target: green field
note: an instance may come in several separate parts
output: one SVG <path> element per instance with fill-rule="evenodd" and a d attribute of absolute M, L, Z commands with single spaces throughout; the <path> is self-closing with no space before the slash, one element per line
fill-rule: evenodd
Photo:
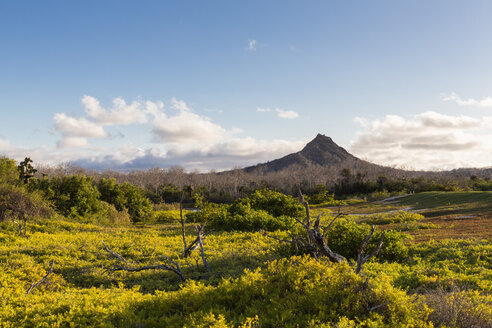
<path fill-rule="evenodd" d="M 162 203 L 152 205 L 144 190 L 128 183 L 119 184 L 112 180 L 95 181 L 85 176 L 69 176 L 51 179 L 34 179 L 29 183 L 19 182 L 14 162 L 6 160 L 0 191 L 0 327 L 434 327 L 492 327 L 492 275 L 491 192 L 421 193 L 387 201 L 344 201 L 340 207 L 312 207 L 308 217 L 305 202 L 273 190 L 259 189 L 228 204 L 211 203 L 191 188 L 180 190 L 182 200 L 186 191 L 198 210 L 180 212 L 179 206 Z"/>

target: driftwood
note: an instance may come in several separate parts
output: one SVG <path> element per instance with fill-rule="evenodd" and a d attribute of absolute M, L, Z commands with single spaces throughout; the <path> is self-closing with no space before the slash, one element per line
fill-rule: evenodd
<path fill-rule="evenodd" d="M 54 260 L 52 260 L 50 268 L 47 272 L 45 276 L 39 281 L 36 283 L 33 282 L 28 290 L 27 290 L 25 295 L 31 294 L 30 293 L 31 291 L 42 283 L 52 274 L 54 265 Z"/>
<path fill-rule="evenodd" d="M 126 264 L 126 266 L 115 266 L 111 268 L 106 268 L 106 270 L 114 272 L 114 271 L 118 271 L 137 272 L 147 270 L 162 270 L 171 271 L 178 275 L 182 281 L 187 281 L 178 263 L 172 260 L 168 257 L 164 255 L 164 256 L 171 265 L 165 264 L 151 265 L 136 267 L 129 266 L 129 263 L 119 254 L 113 251 L 103 243 L 106 251 L 120 261 Z"/>

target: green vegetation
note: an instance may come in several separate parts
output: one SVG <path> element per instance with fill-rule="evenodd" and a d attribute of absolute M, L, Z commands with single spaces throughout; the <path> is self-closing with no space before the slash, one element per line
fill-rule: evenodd
<path fill-rule="evenodd" d="M 487 235 L 492 196 L 490 192 L 437 192 L 417 194 L 398 199 L 396 203 L 349 202 L 341 207 L 311 208 L 311 224 L 323 235 L 322 239 L 330 249 L 348 260 L 336 261 L 329 257 L 293 241 L 314 238 L 302 224 L 306 217 L 305 210 L 296 198 L 264 188 L 255 190 L 226 204 L 213 203 L 205 198 L 201 187 L 176 189 L 168 185 L 164 188 L 175 201 L 194 201 L 198 210 L 182 210 L 187 223 L 181 226 L 180 204 L 152 204 L 143 189 L 129 183 L 118 183 L 113 179 L 95 179 L 81 175 L 25 179 L 14 161 L 4 158 L 0 162 L 0 327 L 391 327 L 492 327 L 492 240 L 471 237 Z M 466 215 L 470 213 L 480 214 L 473 233 L 459 234 L 462 229 L 453 219 L 455 214 Z M 308 198 L 322 204 L 336 204 L 335 197 L 319 185 Z M 384 232 L 382 248 L 356 273 L 355 267 L 359 256 L 375 253 Z M 418 214 L 410 212 L 408 207 L 426 209 Z M 204 232 L 195 227 L 204 222 Z M 366 248 L 360 248 L 371 233 Z M 454 239 L 431 240 L 436 236 Z M 184 251 L 183 237 L 189 249 Z M 423 234 L 429 234 L 430 238 L 420 239 Z M 53 272 L 48 271 L 53 262 Z"/>
<path fill-rule="evenodd" d="M 464 205 L 473 206 L 477 205 L 481 207 L 492 207 L 492 192 L 484 191 L 468 191 L 466 192 L 426 192 L 407 196 L 409 197 L 402 198 L 400 202 L 403 205 L 411 205 L 418 209 L 435 209 L 441 207 L 451 207 L 456 208 L 457 206 Z"/>

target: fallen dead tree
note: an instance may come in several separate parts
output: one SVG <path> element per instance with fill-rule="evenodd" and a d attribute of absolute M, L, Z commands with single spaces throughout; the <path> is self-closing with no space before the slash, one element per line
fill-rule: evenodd
<path fill-rule="evenodd" d="M 324 227 L 324 232 L 321 231 L 320 221 L 321 215 L 318 215 L 316 219 L 312 222 L 310 214 L 309 206 L 302 193 L 300 191 L 300 201 L 305 208 L 306 214 L 304 221 L 296 218 L 297 222 L 303 226 L 306 233 L 304 236 L 297 236 L 293 234 L 289 235 L 291 239 L 282 239 L 268 235 L 265 231 L 264 234 L 268 237 L 273 238 L 281 242 L 289 243 L 295 246 L 297 250 L 301 249 L 310 253 L 316 258 L 323 257 L 328 257 L 333 261 L 339 263 L 350 263 L 344 256 L 333 251 L 329 246 L 325 237 L 327 232 L 336 220 L 343 215 L 339 210 L 338 214 L 331 221 L 328 226 Z M 383 244 L 385 233 L 382 233 L 376 248 L 367 255 L 364 256 L 364 252 L 375 230 L 375 226 L 372 224 L 370 233 L 364 240 L 358 250 L 356 264 L 355 272 L 358 273 L 360 272 L 364 263 L 379 253 Z M 354 265 L 354 263 L 349 264 Z"/>
<path fill-rule="evenodd" d="M 37 287 L 41 284 L 52 274 L 54 266 L 54 260 L 52 260 L 50 267 L 45 276 L 39 281 L 37 283 L 33 282 L 27 291 L 25 295 L 26 295 L 30 294 L 33 289 Z"/>
<path fill-rule="evenodd" d="M 147 270 L 164 270 L 173 272 L 180 277 L 181 281 L 187 281 L 178 263 L 172 260 L 168 257 L 164 255 L 162 256 L 170 263 L 166 264 L 151 265 L 139 266 L 131 266 L 127 260 L 121 255 L 111 250 L 103 241 L 102 243 L 106 251 L 107 252 L 114 257 L 120 262 L 124 263 L 124 266 L 116 266 L 109 268 L 105 270 L 113 272 L 118 271 L 137 272 Z"/>
<path fill-rule="evenodd" d="M 164 255 L 163 256 L 167 261 L 168 263 L 153 265 L 133 266 L 120 254 L 112 250 L 102 241 L 102 244 L 106 252 L 125 265 L 110 267 L 105 269 L 113 272 L 118 271 L 137 272 L 147 270 L 164 270 L 173 272 L 179 276 L 182 281 L 187 281 L 178 263 L 172 260 L 168 257 Z M 186 238 L 184 230 L 184 220 L 182 220 L 183 224 L 183 231 L 182 229 L 184 247 L 183 258 L 189 257 L 194 250 L 200 248 L 202 260 L 207 271 L 210 272 L 210 268 L 206 259 L 203 243 L 204 237 L 205 239 L 204 230 L 205 224 L 195 227 L 198 236 L 188 245 L 186 243 Z M 152 255 L 155 251 L 155 245 L 152 253 Z"/>

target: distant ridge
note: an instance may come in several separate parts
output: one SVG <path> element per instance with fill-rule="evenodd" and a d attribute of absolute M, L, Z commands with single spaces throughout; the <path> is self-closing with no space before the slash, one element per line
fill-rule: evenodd
<path fill-rule="evenodd" d="M 367 165 L 373 165 L 379 167 L 378 165 L 369 163 L 361 160 L 354 156 L 338 145 L 329 137 L 322 134 L 317 134 L 317 136 L 304 147 L 301 151 L 287 155 L 281 158 L 273 160 L 269 162 L 243 168 L 245 172 L 259 171 L 265 173 L 280 171 L 293 166 L 299 167 L 322 166 L 324 167 L 333 166 L 337 167 L 342 166 L 352 167 L 357 166 L 363 162 Z"/>

